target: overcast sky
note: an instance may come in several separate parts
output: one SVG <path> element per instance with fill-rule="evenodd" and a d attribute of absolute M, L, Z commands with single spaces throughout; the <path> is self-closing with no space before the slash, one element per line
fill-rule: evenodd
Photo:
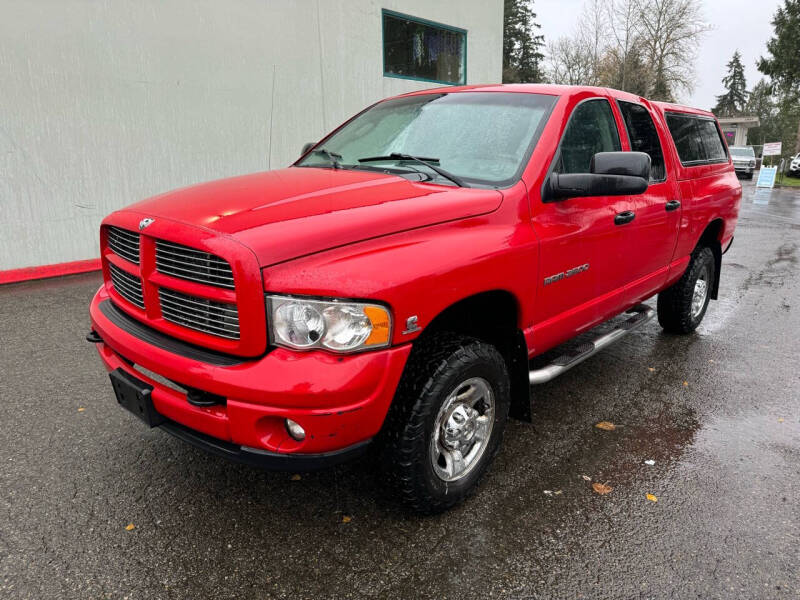
<path fill-rule="evenodd" d="M 766 43 L 772 34 L 771 18 L 783 0 L 699 0 L 706 21 L 713 26 L 713 30 L 706 34 L 701 43 L 695 68 L 697 77 L 694 92 L 690 95 L 680 98 L 680 102 L 708 110 L 715 104 L 715 96 L 723 93 L 721 79 L 726 71 L 725 66 L 737 48 L 741 52 L 749 90 L 761 77 L 754 63 L 760 56 L 766 54 Z M 561 36 L 571 34 L 585 0 L 534 0 L 534 8 L 546 43 Z"/>

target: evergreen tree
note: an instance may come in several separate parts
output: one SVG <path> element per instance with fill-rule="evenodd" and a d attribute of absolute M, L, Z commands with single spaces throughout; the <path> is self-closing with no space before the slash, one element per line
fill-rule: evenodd
<path fill-rule="evenodd" d="M 536 15 L 533 11 L 533 0 L 504 0 L 503 65 L 503 83 L 534 83 L 543 81 L 542 61 L 544 57 L 541 51 L 544 45 L 544 36 L 537 33 L 541 26 L 535 21 Z"/>
<path fill-rule="evenodd" d="M 776 117 L 781 132 L 780 137 L 785 155 L 791 153 L 794 146 L 794 152 L 800 152 L 800 0 L 784 0 L 784 5 L 777 10 L 773 19 L 774 35 L 767 43 L 767 49 L 770 56 L 760 58 L 757 66 L 761 72 L 770 77 L 777 93 L 779 110 Z"/>
<path fill-rule="evenodd" d="M 726 91 L 724 94 L 717 96 L 717 105 L 711 110 L 718 116 L 735 116 L 741 114 L 744 110 L 747 100 L 748 95 L 744 71 L 744 67 L 741 61 L 741 56 L 738 50 L 736 50 L 727 65 L 727 75 L 721 79 Z"/>
<path fill-rule="evenodd" d="M 772 23 L 775 29 L 775 35 L 767 43 L 767 49 L 770 55 L 768 58 L 761 57 L 758 62 L 758 68 L 761 72 L 770 77 L 777 86 L 780 93 L 795 96 L 800 96 L 800 0 L 784 0 L 784 6 L 779 8 L 775 14 Z"/>
<path fill-rule="evenodd" d="M 749 95 L 745 110 L 745 114 L 759 117 L 760 126 L 748 130 L 748 142 L 759 147 L 765 142 L 776 141 L 778 134 L 776 127 L 777 123 L 776 117 L 777 111 L 773 91 L 765 79 L 761 79 L 753 88 Z"/>

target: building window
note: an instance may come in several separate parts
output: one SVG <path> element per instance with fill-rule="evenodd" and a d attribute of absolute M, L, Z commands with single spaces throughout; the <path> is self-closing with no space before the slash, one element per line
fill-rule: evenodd
<path fill-rule="evenodd" d="M 382 13 L 383 25 L 383 57 L 384 76 L 449 84 L 466 84 L 466 30 L 464 30 L 385 10 Z"/>

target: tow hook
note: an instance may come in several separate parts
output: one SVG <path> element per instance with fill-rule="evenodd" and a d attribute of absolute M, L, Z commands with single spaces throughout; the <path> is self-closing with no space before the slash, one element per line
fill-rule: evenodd
<path fill-rule="evenodd" d="M 93 330 L 91 330 L 86 336 L 86 340 L 91 343 L 99 343 L 103 342 L 103 340 L 98 333 Z"/>

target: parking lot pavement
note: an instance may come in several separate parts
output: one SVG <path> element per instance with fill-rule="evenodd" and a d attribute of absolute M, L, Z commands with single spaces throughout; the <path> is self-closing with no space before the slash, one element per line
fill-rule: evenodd
<path fill-rule="evenodd" d="M 798 358 L 800 327 L 800 193 L 776 191 L 756 198 L 748 184 L 734 246 L 724 258 L 720 295 L 697 333 L 687 337 L 665 336 L 654 322 L 551 383 L 535 389 L 534 424 L 511 422 L 501 453 L 478 493 L 463 506 L 437 517 L 421 518 L 405 513 L 381 485 L 380 466 L 369 460 L 303 477 L 261 472 L 202 453 L 158 430 L 148 430 L 116 405 L 107 376 L 88 342 L 87 302 L 100 281 L 96 274 L 0 288 L 0 391 L 3 407 L 0 448 L 0 598 L 193 598 L 346 597 L 459 598 L 509 597 L 798 598 L 800 592 L 800 374 Z M 604 497 L 591 491 L 594 481 L 614 488 Z M 596 429 L 598 421 L 614 422 L 616 431 Z"/>

